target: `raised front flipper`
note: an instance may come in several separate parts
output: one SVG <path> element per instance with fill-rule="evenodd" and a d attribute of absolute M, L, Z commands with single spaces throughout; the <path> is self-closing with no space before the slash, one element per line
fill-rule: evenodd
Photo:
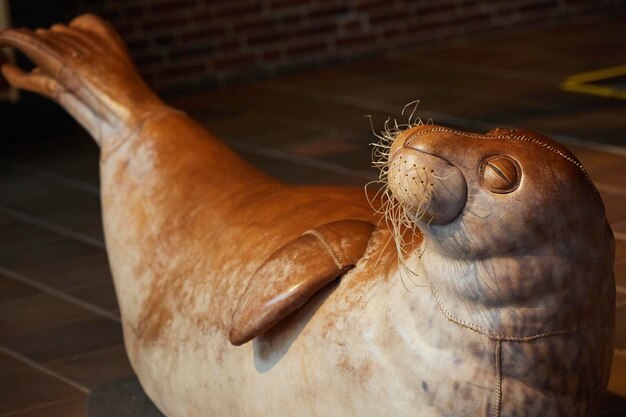
<path fill-rule="evenodd" d="M 262 265 L 252 278 L 240 301 L 232 322 L 229 338 L 233 345 L 240 345 L 264 333 L 303 304 L 329 283 L 354 266 L 363 255 L 374 227 L 371 223 L 355 220 L 344 220 L 327 224 L 306 232 L 302 236 L 280 248 Z"/>

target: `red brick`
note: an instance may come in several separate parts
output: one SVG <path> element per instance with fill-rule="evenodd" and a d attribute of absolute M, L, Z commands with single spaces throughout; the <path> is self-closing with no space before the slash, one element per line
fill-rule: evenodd
<path fill-rule="evenodd" d="M 539 1 L 535 3 L 526 4 L 519 7 L 519 11 L 522 13 L 536 11 L 540 10 L 545 11 L 552 9 L 556 11 L 558 6 L 557 2 L 554 0 L 548 1 Z"/>
<path fill-rule="evenodd" d="M 189 22 L 186 17 L 176 17 L 170 18 L 156 19 L 145 21 L 140 24 L 143 30 L 147 32 L 152 31 L 159 31 L 168 30 L 176 27 L 185 28 Z"/>
<path fill-rule="evenodd" d="M 385 10 L 380 13 L 376 13 L 375 15 L 370 16 L 369 20 L 372 25 L 378 25 L 387 23 L 393 21 L 399 22 L 406 18 L 408 14 L 406 10 L 396 10 L 388 9 L 390 10 Z"/>
<path fill-rule="evenodd" d="M 161 65 L 163 62 L 163 56 L 158 53 L 152 53 L 146 55 L 134 57 L 134 61 L 137 66 L 142 67 L 148 67 L 148 66 L 152 67 L 156 65 Z"/>
<path fill-rule="evenodd" d="M 128 17 L 133 18 L 141 18 L 146 16 L 148 12 L 148 7 L 145 5 L 136 5 L 132 4 L 127 6 L 127 7 L 122 9 L 124 15 L 128 18 Z"/>
<path fill-rule="evenodd" d="M 386 29 L 383 33 L 383 37 L 385 40 L 392 39 L 402 36 L 404 36 L 405 31 L 401 29 L 396 27 Z"/>
<path fill-rule="evenodd" d="M 179 46 L 169 54 L 174 59 L 181 59 L 198 58 L 209 57 L 216 53 L 217 47 L 215 44 L 203 44 L 197 45 L 193 45 Z"/>
<path fill-rule="evenodd" d="M 119 21 L 122 16 L 121 10 L 117 9 L 113 9 L 107 8 L 108 9 L 104 9 L 97 11 L 97 14 L 102 18 L 109 21 Z"/>
<path fill-rule="evenodd" d="M 364 34 L 353 36 L 337 39 L 336 44 L 339 47 L 348 47 L 372 42 L 375 38 L 375 35 L 371 33 Z"/>
<path fill-rule="evenodd" d="M 307 26 L 301 28 L 297 28 L 294 33 L 295 36 L 300 37 L 306 37 L 324 34 L 333 35 L 337 30 L 337 25 L 333 23 L 321 23 L 323 24 L 312 25 L 307 27 Z"/>
<path fill-rule="evenodd" d="M 223 5 L 216 9 L 215 13 L 217 16 L 222 18 L 227 17 L 235 17 L 240 18 L 243 16 L 254 14 L 258 14 L 261 10 L 260 2 L 254 2 L 241 4 L 241 2 L 230 1 L 232 2 L 224 2 Z"/>
<path fill-rule="evenodd" d="M 159 72 L 160 77 L 174 77 L 184 75 L 203 73 L 204 69 L 204 65 L 197 63 L 192 64 L 170 65 Z"/>
<path fill-rule="evenodd" d="M 247 19 L 240 22 L 236 21 L 233 22 L 233 28 L 235 32 L 247 31 L 263 29 L 270 28 L 279 24 L 274 17 L 270 16 L 257 16 L 251 19 Z"/>
<path fill-rule="evenodd" d="M 153 12 L 161 13 L 166 12 L 170 12 L 188 9 L 193 9 L 195 6 L 195 0 L 171 0 L 167 2 L 150 5 Z"/>
<path fill-rule="evenodd" d="M 430 32 L 434 32 L 443 26 L 441 22 L 431 22 L 422 24 L 418 23 L 407 26 L 406 33 L 410 35 L 417 33 Z"/>
<path fill-rule="evenodd" d="M 418 6 L 417 11 L 418 16 L 429 14 L 440 13 L 451 13 L 457 8 L 457 4 L 453 2 L 443 4 L 439 4 L 435 3 L 436 4 L 425 6 Z"/>
<path fill-rule="evenodd" d="M 137 27 L 134 23 L 128 23 L 126 24 L 114 24 L 114 26 L 116 30 L 124 40 L 125 39 L 132 37 L 137 34 L 139 33 L 139 31 Z"/>
<path fill-rule="evenodd" d="M 389 6 L 389 1 L 387 0 L 361 0 L 356 4 L 355 9 L 365 11 L 381 8 L 388 8 Z"/>
<path fill-rule="evenodd" d="M 548 26 L 554 17 L 565 16 L 573 20 L 580 20 L 601 8 L 608 10 L 624 0 L 599 1 L 585 0 L 517 0 L 506 2 L 499 0 L 265 0 L 105 0 L 90 2 L 83 0 L 62 0 L 60 7 L 65 15 L 75 15 L 88 9 L 108 17 L 127 42 L 141 69 L 158 85 L 175 86 L 179 83 L 198 86 L 207 80 L 217 80 L 216 72 L 207 72 L 203 63 L 214 65 L 221 80 L 261 74 L 260 63 L 271 63 L 267 67 L 275 71 L 303 68 L 303 62 L 312 62 L 307 57 L 322 62 L 331 62 L 332 45 L 340 50 L 334 56 L 348 58 L 367 52 L 376 52 L 382 45 L 386 47 L 413 44 L 495 30 L 504 26 Z M 242 52 L 241 44 L 247 44 L 253 51 Z M 177 62 L 165 65 L 167 55 Z M 148 49 L 157 46 L 157 53 Z"/>
<path fill-rule="evenodd" d="M 253 55 L 249 54 L 243 54 L 225 58 L 217 59 L 213 61 L 213 67 L 217 69 L 223 69 L 240 67 L 244 67 L 254 63 L 255 60 Z"/>
<path fill-rule="evenodd" d="M 227 52 L 231 53 L 236 50 L 240 49 L 240 45 L 238 41 L 231 39 L 229 40 L 225 39 L 227 40 L 223 40 L 217 45 L 217 49 L 222 52 Z"/>
<path fill-rule="evenodd" d="M 263 61 L 270 62 L 275 61 L 281 58 L 282 54 L 281 50 L 276 49 L 272 49 L 274 50 L 269 50 L 262 53 L 262 57 Z"/>
<path fill-rule="evenodd" d="M 315 42 L 298 45 L 289 46 L 287 49 L 287 55 L 290 56 L 295 55 L 299 55 L 312 52 L 318 52 L 327 49 L 327 44 L 323 41 L 315 41 Z"/>
<path fill-rule="evenodd" d="M 134 40 L 130 40 L 126 41 L 126 44 L 129 50 L 133 51 L 136 50 L 145 50 L 148 46 L 148 42 L 146 38 L 142 36 L 142 38 Z"/>
<path fill-rule="evenodd" d="M 298 8 L 310 4 L 310 1 L 304 0 L 270 0 L 266 3 L 273 9 L 277 9 Z"/>
<path fill-rule="evenodd" d="M 339 4 L 340 5 L 334 4 L 322 7 L 318 7 L 314 9 L 307 13 L 306 13 L 309 17 L 313 18 L 324 17 L 332 16 L 336 18 L 337 16 L 344 15 L 350 10 L 348 6 Z"/>
<path fill-rule="evenodd" d="M 185 42 L 190 41 L 206 40 L 220 38 L 225 37 L 227 32 L 224 27 L 211 27 L 207 28 L 202 28 L 180 34 L 180 39 Z"/>
<path fill-rule="evenodd" d="M 277 43 L 282 41 L 288 37 L 288 33 L 283 32 L 279 31 L 277 32 L 273 32 L 267 33 L 260 35 L 255 36 L 248 39 L 248 44 L 252 46 L 264 45 L 271 43 Z"/>
<path fill-rule="evenodd" d="M 472 15 L 468 13 L 467 15 L 457 18 L 452 21 L 453 25 L 462 26 L 466 24 L 471 24 L 475 22 L 484 22 L 489 20 L 489 14 L 483 13 L 476 14 Z"/>
<path fill-rule="evenodd" d="M 353 18 L 344 22 L 343 25 L 344 28 L 349 31 L 354 31 L 360 29 L 362 29 L 362 23 L 360 19 Z"/>

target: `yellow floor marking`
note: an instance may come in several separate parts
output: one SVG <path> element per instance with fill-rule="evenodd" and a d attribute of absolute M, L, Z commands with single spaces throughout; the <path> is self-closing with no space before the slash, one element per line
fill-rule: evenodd
<path fill-rule="evenodd" d="M 626 100 L 626 90 L 597 84 L 594 84 L 594 82 L 619 76 L 626 75 L 626 65 L 611 67 L 572 75 L 566 78 L 561 85 L 561 89 L 565 91 L 583 93 Z"/>

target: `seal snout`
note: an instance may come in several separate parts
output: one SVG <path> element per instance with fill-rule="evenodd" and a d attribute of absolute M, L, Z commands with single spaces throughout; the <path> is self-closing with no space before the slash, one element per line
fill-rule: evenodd
<path fill-rule="evenodd" d="M 412 219 L 435 224 L 445 224 L 450 222 L 461 213 L 465 205 L 467 194 L 467 185 L 464 177 L 460 170 L 441 157 L 417 148 L 408 136 L 400 135 L 392 146 L 388 163 L 388 183 L 390 190 Z"/>

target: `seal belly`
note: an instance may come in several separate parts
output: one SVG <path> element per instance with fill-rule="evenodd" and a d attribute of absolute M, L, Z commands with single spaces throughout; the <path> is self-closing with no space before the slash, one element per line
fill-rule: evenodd
<path fill-rule="evenodd" d="M 411 410 L 423 417 L 448 416 L 492 416 L 497 392 L 497 383 L 493 341 L 448 321 L 438 312 L 436 302 L 428 288 L 414 287 L 406 290 L 398 271 L 387 277 L 374 267 L 378 257 L 373 250 L 363 261 L 325 294 L 296 313 L 271 334 L 237 348 L 230 345 L 224 333 L 209 330 L 201 333 L 187 317 L 177 316 L 175 326 L 162 335 L 159 343 L 147 343 L 135 337 L 131 328 L 126 332 L 129 354 L 147 392 L 168 416 L 215 415 L 236 417 L 266 415 L 295 416 L 401 416 Z"/>

